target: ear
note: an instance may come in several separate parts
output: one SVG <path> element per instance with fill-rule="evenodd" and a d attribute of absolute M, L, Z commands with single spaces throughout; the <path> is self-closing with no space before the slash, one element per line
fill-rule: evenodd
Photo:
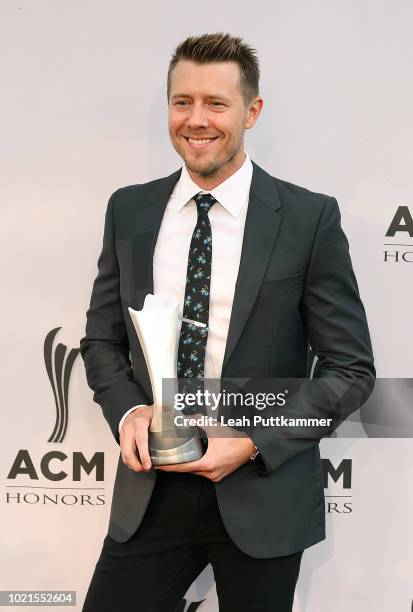
<path fill-rule="evenodd" d="M 258 118 L 260 114 L 263 107 L 263 99 L 261 96 L 257 96 L 249 103 L 247 117 L 245 125 L 245 129 L 250 129 L 254 125 Z"/>

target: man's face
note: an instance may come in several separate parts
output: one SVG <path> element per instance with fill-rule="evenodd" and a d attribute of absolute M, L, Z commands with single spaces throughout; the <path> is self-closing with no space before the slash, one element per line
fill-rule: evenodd
<path fill-rule="evenodd" d="M 256 121 L 250 117 L 251 111 L 246 106 L 240 90 L 240 68 L 235 62 L 223 62 L 207 64 L 198 64 L 192 61 L 180 60 L 172 71 L 170 83 L 169 112 L 169 133 L 174 148 L 183 159 L 189 171 L 204 178 L 232 174 L 244 161 L 243 137 L 246 127 L 250 127 Z"/>

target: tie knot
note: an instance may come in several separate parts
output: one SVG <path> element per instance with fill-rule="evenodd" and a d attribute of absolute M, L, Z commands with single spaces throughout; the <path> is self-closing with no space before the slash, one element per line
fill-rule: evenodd
<path fill-rule="evenodd" d="M 198 214 L 205 214 L 207 215 L 209 211 L 214 204 L 217 200 L 209 193 L 198 193 L 195 197 L 195 201 L 197 206 Z"/>

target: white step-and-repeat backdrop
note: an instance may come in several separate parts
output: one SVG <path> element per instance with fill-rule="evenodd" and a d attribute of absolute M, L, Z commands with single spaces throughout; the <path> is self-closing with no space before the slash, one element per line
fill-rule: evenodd
<path fill-rule="evenodd" d="M 0 10 L 1 66 L 1 214 L 2 346 L 1 477 L 1 590 L 76 590 L 79 612 L 107 529 L 118 448 L 87 385 L 83 363 L 78 352 L 101 244 L 106 200 L 116 188 L 170 174 L 180 163 L 168 138 L 165 79 L 170 53 L 179 40 L 193 33 L 225 31 L 241 35 L 258 49 L 262 68 L 262 94 L 266 104 L 258 124 L 247 136 L 247 149 L 254 160 L 275 176 L 338 198 L 355 269 L 369 321 L 379 378 L 407 379 L 412 376 L 413 229 L 412 152 L 413 117 L 412 38 L 413 5 L 408 1 L 271 0 L 252 3 L 210 1 L 206 4 L 95 0 L 3 0 Z M 409 612 L 413 597 L 413 503 L 412 386 L 400 380 L 389 390 L 384 408 L 385 425 L 378 430 L 361 427 L 358 437 L 322 440 L 321 451 L 325 468 L 327 540 L 305 551 L 293 612 Z M 210 612 L 218 610 L 212 577 L 208 568 L 187 594 L 186 604 Z"/>

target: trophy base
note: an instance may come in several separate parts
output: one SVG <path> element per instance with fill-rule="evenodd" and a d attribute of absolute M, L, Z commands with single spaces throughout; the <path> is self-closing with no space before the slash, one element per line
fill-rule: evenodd
<path fill-rule="evenodd" d="M 182 438 L 177 438 L 173 439 L 166 437 L 163 432 L 150 432 L 149 437 L 149 450 L 152 464 L 156 466 L 161 465 L 169 465 L 194 461 L 199 459 L 203 456 L 204 451 L 201 439 L 197 433 L 188 439 Z"/>

